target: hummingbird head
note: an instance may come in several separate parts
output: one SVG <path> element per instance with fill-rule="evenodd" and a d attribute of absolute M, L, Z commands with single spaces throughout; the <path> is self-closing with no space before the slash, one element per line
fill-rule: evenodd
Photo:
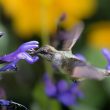
<path fill-rule="evenodd" d="M 36 54 L 44 58 L 45 58 L 50 61 L 52 60 L 53 56 L 55 53 L 56 52 L 58 51 L 53 47 L 49 45 L 45 45 L 47 46 L 44 46 L 40 48 L 36 51 Z"/>

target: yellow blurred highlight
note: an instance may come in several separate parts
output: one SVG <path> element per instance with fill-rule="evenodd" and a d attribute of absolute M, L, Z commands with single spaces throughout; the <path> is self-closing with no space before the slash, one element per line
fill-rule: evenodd
<path fill-rule="evenodd" d="M 110 22 L 106 22 L 102 21 L 103 22 L 99 22 L 95 24 L 93 24 L 90 28 L 90 32 L 88 36 L 88 45 L 89 45 L 96 48 L 110 48 Z"/>
<path fill-rule="evenodd" d="M 97 5 L 97 1 L 95 0 L 0 0 L 0 3 L 4 10 L 6 15 L 11 17 L 13 21 L 13 27 L 15 31 L 16 32 L 21 35 L 28 36 L 32 34 L 33 33 L 37 33 L 42 32 L 42 28 L 44 27 L 48 33 L 55 31 L 56 25 L 57 22 L 59 17 L 62 13 L 66 13 L 68 17 L 64 24 L 66 28 L 71 26 L 79 20 L 85 18 L 89 17 L 95 12 Z"/>

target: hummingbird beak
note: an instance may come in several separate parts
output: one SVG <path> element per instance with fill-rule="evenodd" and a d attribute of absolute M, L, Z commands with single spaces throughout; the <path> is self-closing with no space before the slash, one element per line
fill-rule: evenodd
<path fill-rule="evenodd" d="M 41 48 L 35 51 L 36 56 L 37 55 L 38 55 L 42 52 Z"/>
<path fill-rule="evenodd" d="M 42 48 L 40 48 L 37 50 L 33 49 L 35 50 L 30 50 L 27 52 L 31 55 L 36 55 L 34 56 L 39 55 L 46 54 L 46 52 L 44 52 Z"/>
<path fill-rule="evenodd" d="M 40 49 L 36 50 L 34 54 L 36 55 L 40 55 L 44 54 L 44 55 L 48 53 L 45 51 L 44 52 L 42 48 L 38 48 Z"/>
<path fill-rule="evenodd" d="M 40 53 L 40 49 L 36 50 L 34 49 L 30 49 L 32 50 L 28 50 L 28 53 L 31 55 L 38 55 Z"/>

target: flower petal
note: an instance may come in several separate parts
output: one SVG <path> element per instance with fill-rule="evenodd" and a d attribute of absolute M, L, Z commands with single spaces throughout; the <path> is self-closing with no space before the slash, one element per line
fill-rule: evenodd
<path fill-rule="evenodd" d="M 1 106 L 6 106 L 6 110 L 13 110 L 14 109 L 14 110 L 18 108 L 19 110 L 29 110 L 24 105 L 21 105 L 21 104 L 12 101 L 9 101 L 4 99 L 0 99 L 0 108 L 1 108 Z M 15 109 L 14 108 L 15 108 Z"/>
<path fill-rule="evenodd" d="M 59 92 L 61 93 L 67 91 L 68 89 L 68 85 L 67 81 L 63 80 L 60 80 L 57 84 L 58 93 Z"/>
<path fill-rule="evenodd" d="M 110 70 L 110 51 L 108 49 L 104 48 L 103 50 L 102 48 L 102 52 L 106 59 L 108 63 L 108 66 L 107 64 L 106 69 Z"/>
<path fill-rule="evenodd" d="M 84 96 L 83 92 L 81 91 L 80 90 L 78 86 L 79 84 L 77 82 L 73 82 L 71 85 L 70 90 L 72 94 L 79 98 L 83 98 Z"/>
<path fill-rule="evenodd" d="M 18 54 L 17 58 L 20 59 L 25 59 L 28 63 L 32 64 L 38 60 L 39 58 L 40 57 L 36 56 L 33 57 L 28 54 L 29 53 L 23 52 L 19 54 Z"/>
<path fill-rule="evenodd" d="M 37 41 L 30 41 L 23 44 L 24 45 L 38 45 L 40 43 Z"/>
<path fill-rule="evenodd" d="M 102 48 L 102 52 L 106 59 L 107 59 L 108 63 L 110 63 L 110 51 L 108 49 L 104 48 L 103 50 Z"/>
<path fill-rule="evenodd" d="M 52 97 L 56 96 L 56 90 L 57 92 L 55 85 L 51 82 L 47 82 L 49 83 L 45 83 L 45 92 L 47 96 Z"/>
<path fill-rule="evenodd" d="M 1 68 L 0 67 L 0 72 L 13 71 L 17 71 L 17 69 L 16 65 L 18 61 L 15 61 L 6 65 Z"/>
<path fill-rule="evenodd" d="M 81 54 L 75 54 L 75 56 L 77 56 L 80 60 L 85 61 L 86 61 L 86 58 Z"/>
<path fill-rule="evenodd" d="M 0 105 L 4 106 L 8 106 L 10 103 L 8 100 L 0 99 Z"/>
<path fill-rule="evenodd" d="M 76 102 L 76 98 L 71 94 L 72 93 L 68 91 L 63 93 L 62 93 L 58 95 L 58 100 L 63 104 L 66 106 L 71 106 L 75 104 Z"/>
<path fill-rule="evenodd" d="M 33 48 L 38 48 L 38 45 L 24 45 L 18 48 L 18 50 L 19 52 L 23 52 Z"/>
<path fill-rule="evenodd" d="M 53 83 L 51 79 L 50 79 L 48 74 L 46 72 L 46 75 L 45 73 L 43 78 L 45 85 L 44 83 L 45 87 L 45 92 L 47 96 L 51 97 L 56 96 L 56 91 L 57 93 L 56 87 Z"/>
<path fill-rule="evenodd" d="M 38 56 L 36 56 L 32 58 L 28 53 L 24 52 L 31 49 L 36 48 L 38 47 L 38 42 L 37 41 L 32 41 L 22 44 L 17 50 L 7 55 L 3 56 L 0 57 L 0 59 L 1 61 L 12 62 L 19 59 L 20 60 L 20 59 L 24 59 L 30 62 L 29 63 L 33 63 L 38 60 Z M 26 55 L 23 54 L 26 53 Z M 26 58 L 24 58 L 25 56 Z M 30 59 L 28 60 L 28 59 Z M 30 61 L 29 61 L 30 60 Z"/>

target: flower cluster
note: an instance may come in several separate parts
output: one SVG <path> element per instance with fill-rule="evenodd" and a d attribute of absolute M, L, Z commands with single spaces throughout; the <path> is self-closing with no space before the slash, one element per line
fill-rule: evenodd
<path fill-rule="evenodd" d="M 56 84 L 52 82 L 53 81 L 49 78 L 48 74 L 45 74 L 44 76 L 45 90 L 46 95 L 48 96 L 56 99 L 61 103 L 66 106 L 71 106 L 75 104 L 76 104 L 76 103 L 77 98 L 83 98 L 83 93 L 79 90 L 78 86 L 78 82 L 74 82 L 69 84 L 66 80 L 59 80 Z"/>
<path fill-rule="evenodd" d="M 0 63 L 9 63 L 7 64 L 1 68 L 0 69 L 0 73 L 1 71 L 5 71 L 16 70 L 17 69 L 16 66 L 17 62 L 22 59 L 26 60 L 28 63 L 32 64 L 38 60 L 40 58 L 37 56 L 31 57 L 33 56 L 29 55 L 27 51 L 33 51 L 34 48 L 38 48 L 38 44 L 40 44 L 36 41 L 29 41 L 31 42 L 27 42 L 23 44 L 15 51 L 7 55 L 1 56 L 0 59 Z"/>

